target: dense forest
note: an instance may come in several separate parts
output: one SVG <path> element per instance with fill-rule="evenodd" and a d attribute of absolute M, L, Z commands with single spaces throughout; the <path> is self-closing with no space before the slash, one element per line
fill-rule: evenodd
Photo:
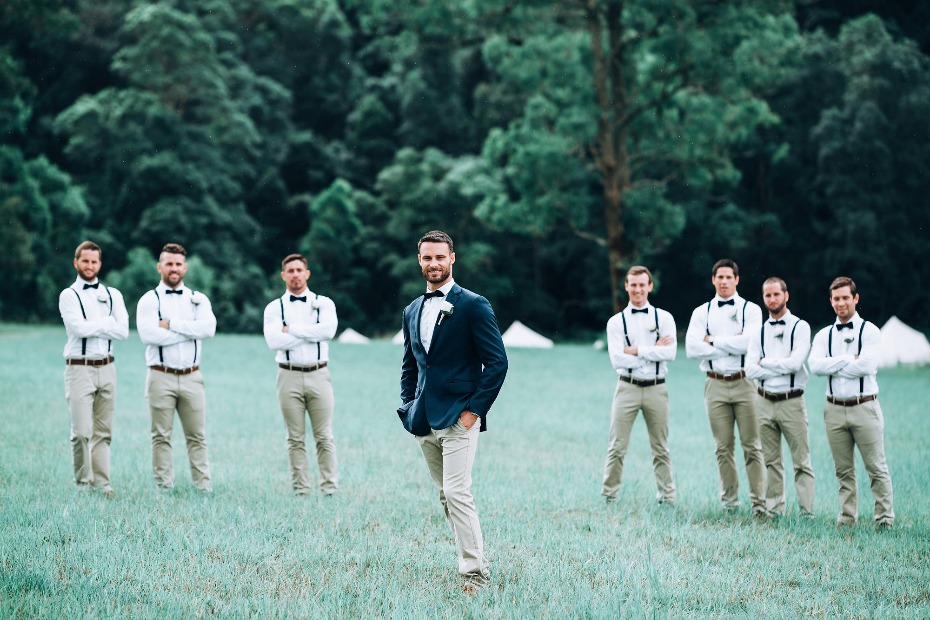
<path fill-rule="evenodd" d="M 794 0 L 418 0 L 4 0 L 0 13 L 0 262 L 7 281 L 0 294 L 0 321 L 58 322 L 57 293 L 75 277 L 70 261 L 76 244 L 88 237 L 104 246 L 104 280 L 124 291 L 129 309 L 156 282 L 155 253 L 167 241 L 185 244 L 190 254 L 188 283 L 211 296 L 221 331 L 260 332 L 263 306 L 281 291 L 279 259 L 295 250 L 311 259 L 311 288 L 336 300 L 341 324 L 372 336 L 397 331 L 403 306 L 424 287 L 415 260 L 417 237 L 428 229 L 443 228 L 457 241 L 456 280 L 492 300 L 503 328 L 516 318 L 557 339 L 590 338 L 625 301 L 621 277 L 630 264 L 647 264 L 657 277 L 653 301 L 672 312 L 683 330 L 693 307 L 711 297 L 710 265 L 728 256 L 740 263 L 742 295 L 758 301 L 763 278 L 776 274 L 788 280 L 792 309 L 816 326 L 831 320 L 826 288 L 835 275 L 850 275 L 860 285 L 862 315 L 880 324 L 892 315 L 930 331 L 930 263 L 923 258 L 930 224 L 930 1 Z"/>

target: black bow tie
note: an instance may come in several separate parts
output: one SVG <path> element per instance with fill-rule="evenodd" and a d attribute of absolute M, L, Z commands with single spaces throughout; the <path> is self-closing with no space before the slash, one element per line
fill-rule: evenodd
<path fill-rule="evenodd" d="M 731 298 L 732 299 L 726 300 L 719 300 L 717 301 L 718 307 L 720 307 L 726 305 L 730 305 L 735 306 L 735 300 Z"/>
<path fill-rule="evenodd" d="M 769 321 L 770 326 L 771 325 L 786 325 L 786 322 L 782 319 L 778 319 L 780 320 L 775 320 Z"/>
<path fill-rule="evenodd" d="M 428 299 L 432 297 L 444 297 L 444 293 L 440 290 L 438 290 L 431 292 L 427 292 L 423 294 L 424 299 Z"/>
<path fill-rule="evenodd" d="M 836 327 L 837 331 L 844 329 L 848 329 L 852 330 L 853 328 L 853 324 L 851 321 L 846 323 L 841 324 L 837 324 Z"/>
<path fill-rule="evenodd" d="M 296 296 L 292 294 L 290 296 L 290 302 L 298 301 L 306 303 L 306 296 Z"/>
<path fill-rule="evenodd" d="M 97 289 L 98 289 L 99 283 L 100 282 L 98 282 L 93 284 L 85 283 L 83 286 L 83 290 L 90 289 L 90 288 Z"/>
<path fill-rule="evenodd" d="M 648 308 L 643 308 L 639 309 L 635 308 L 632 308 L 631 311 L 632 314 L 641 313 L 648 314 Z"/>
<path fill-rule="evenodd" d="M 180 289 L 166 289 L 166 294 L 173 294 L 182 295 L 182 290 Z"/>

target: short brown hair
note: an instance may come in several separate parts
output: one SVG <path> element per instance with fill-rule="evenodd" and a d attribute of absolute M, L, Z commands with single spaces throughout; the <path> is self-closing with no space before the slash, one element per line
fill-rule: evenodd
<path fill-rule="evenodd" d="M 187 256 L 187 252 L 185 248 L 179 244 L 173 243 L 169 243 L 164 245 L 160 253 L 180 254 L 186 257 Z"/>
<path fill-rule="evenodd" d="M 300 261 L 304 264 L 305 268 L 309 268 L 307 259 L 302 255 L 298 253 L 291 253 L 284 258 L 281 263 L 283 272 L 286 268 L 286 264 L 293 261 Z"/>
<path fill-rule="evenodd" d="M 421 244 L 425 242 L 445 243 L 448 245 L 450 253 L 454 253 L 452 238 L 445 232 L 438 230 L 434 230 L 424 234 L 420 239 L 418 243 L 418 253 Z"/>
<path fill-rule="evenodd" d="M 731 268 L 733 272 L 734 277 L 739 277 L 739 271 L 736 262 L 731 259 L 725 258 L 717 261 L 713 266 L 712 273 L 712 277 L 715 277 L 717 272 L 721 268 Z"/>
<path fill-rule="evenodd" d="M 86 250 L 89 251 L 94 251 L 98 252 L 98 257 L 102 259 L 102 251 L 99 245 L 91 241 L 87 240 L 77 246 L 74 256 L 75 260 L 79 259 L 82 252 Z"/>
<path fill-rule="evenodd" d="M 853 296 L 857 295 L 857 290 L 856 285 L 851 278 L 845 276 L 841 276 L 834 279 L 829 288 L 832 297 L 832 292 L 837 289 L 848 286 Z"/>
<path fill-rule="evenodd" d="M 652 275 L 650 271 L 646 266 L 637 265 L 629 268 L 629 269 L 624 280 L 628 280 L 629 276 L 634 275 L 639 275 L 646 274 L 648 277 L 648 282 L 652 285 L 653 281 Z"/>
<path fill-rule="evenodd" d="M 787 292 L 787 287 L 786 283 L 782 278 L 778 277 L 768 277 L 763 283 L 763 290 L 766 285 L 773 284 L 778 284 L 782 292 Z"/>

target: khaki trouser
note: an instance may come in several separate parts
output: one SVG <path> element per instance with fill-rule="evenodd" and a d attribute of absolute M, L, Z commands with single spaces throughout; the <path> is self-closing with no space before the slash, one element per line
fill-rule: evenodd
<path fill-rule="evenodd" d="M 885 458 L 883 442 L 883 414 L 877 399 L 863 404 L 847 407 L 826 403 L 824 413 L 827 436 L 835 463 L 835 470 L 839 485 L 840 512 L 837 518 L 837 523 L 850 524 L 857 522 L 857 489 L 854 459 L 854 447 L 858 448 L 871 482 L 871 488 L 875 504 L 874 517 L 876 522 L 892 524 L 894 519 L 892 482 Z"/>
<path fill-rule="evenodd" d="M 317 461 L 320 473 L 320 490 L 327 495 L 335 493 L 338 487 L 338 466 L 332 428 L 334 397 L 330 373 L 327 367 L 309 372 L 279 369 L 277 380 L 277 393 L 286 428 L 286 437 L 293 489 L 300 494 L 307 493 L 311 488 L 305 443 L 306 427 L 305 411 L 308 413 L 315 442 Z"/>
<path fill-rule="evenodd" d="M 669 452 L 667 444 L 669 411 L 667 385 L 663 384 L 641 388 L 618 379 L 613 400 L 608 450 L 604 470 L 602 494 L 609 498 L 616 498 L 621 482 L 624 459 L 628 446 L 632 427 L 638 412 L 642 409 L 653 458 L 653 466 L 657 487 L 656 498 L 661 502 L 674 503 L 676 490 L 673 478 Z"/>
<path fill-rule="evenodd" d="M 721 500 L 726 508 L 734 508 L 739 505 L 738 488 L 738 477 L 734 457 L 735 444 L 734 423 L 738 428 L 750 490 L 750 499 L 753 512 L 765 513 L 765 471 L 754 404 L 756 390 L 751 381 L 745 378 L 733 381 L 723 381 L 707 377 L 705 388 L 705 403 L 709 421 L 716 446 L 715 450 L 721 484 Z"/>
<path fill-rule="evenodd" d="M 79 485 L 94 485 L 101 490 L 110 486 L 110 449 L 112 426 L 115 407 L 116 373 L 114 362 L 103 366 L 65 366 L 65 393 L 71 416 L 71 429 L 70 433 L 75 481 Z"/>
<path fill-rule="evenodd" d="M 212 486 L 205 434 L 205 393 L 202 373 L 198 371 L 185 375 L 177 375 L 149 369 L 146 383 L 146 394 L 151 416 L 152 459 L 155 484 L 164 490 L 174 488 L 171 440 L 175 409 L 181 422 L 185 437 L 193 482 L 195 487 L 202 491 L 212 491 Z"/>
<path fill-rule="evenodd" d="M 767 475 L 766 508 L 770 515 L 785 515 L 786 505 L 781 443 L 783 435 L 788 444 L 793 464 L 795 485 L 799 508 L 802 514 L 812 514 L 815 483 L 815 478 L 811 462 L 808 433 L 808 418 L 803 396 L 781 401 L 773 402 L 757 394 L 756 399 L 756 409 L 759 421 L 760 433 Z"/>
<path fill-rule="evenodd" d="M 486 585 L 489 578 L 489 570 L 484 556 L 483 539 L 477 512 L 471 491 L 472 469 L 475 459 L 479 435 L 480 419 L 467 431 L 460 421 L 446 429 L 434 430 L 428 435 L 417 438 L 435 486 L 439 491 L 439 498 L 447 518 L 452 526 L 458 554 L 458 573 L 468 580 L 480 585 Z"/>

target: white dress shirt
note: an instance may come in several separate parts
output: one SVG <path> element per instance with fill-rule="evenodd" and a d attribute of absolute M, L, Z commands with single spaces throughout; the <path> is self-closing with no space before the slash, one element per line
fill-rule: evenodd
<path fill-rule="evenodd" d="M 454 285 L 454 280 L 450 278 L 448 282 L 437 290 L 442 292 L 443 296 L 437 296 L 426 298 L 424 301 L 420 322 L 420 336 L 421 342 L 428 354 L 434 330 L 438 319 L 441 307 L 446 298 Z M 430 292 L 428 288 L 426 292 Z"/>
<path fill-rule="evenodd" d="M 63 354 L 65 358 L 104 358 L 112 353 L 111 340 L 125 340 L 128 336 L 128 315 L 122 295 L 117 289 L 105 286 L 96 279 L 89 284 L 98 284 L 97 288 L 84 288 L 85 281 L 78 277 L 73 284 L 61 292 L 59 298 L 59 309 L 66 329 L 67 339 Z"/>
<path fill-rule="evenodd" d="M 148 366 L 162 365 L 174 369 L 186 369 L 200 364 L 202 356 L 202 340 L 215 336 L 216 322 L 210 301 L 203 293 L 193 291 L 182 284 L 178 289 L 182 294 L 168 294 L 168 287 L 161 281 L 156 288 L 144 294 L 137 305 L 137 328 L 140 338 L 146 345 L 146 362 Z M 169 320 L 169 328 L 165 329 L 159 326 L 160 319 Z"/>
<path fill-rule="evenodd" d="M 768 392 L 782 393 L 805 388 L 810 374 L 805 366 L 811 347 L 811 332 L 809 324 L 795 316 L 788 309 L 780 319 L 784 324 L 772 324 L 774 320 L 770 317 L 762 323 L 761 327 L 750 333 L 746 358 L 746 373 L 749 378 L 755 380 L 757 386 Z"/>
<path fill-rule="evenodd" d="M 638 380 L 648 380 L 666 377 L 668 370 L 668 362 L 675 360 L 677 353 L 677 342 L 675 321 L 669 312 L 656 308 L 647 302 L 643 309 L 647 311 L 633 313 L 634 306 L 629 305 L 622 311 L 609 319 L 606 330 L 609 356 L 613 367 L 618 375 L 629 376 Z M 671 336 L 676 339 L 672 344 L 665 346 L 656 345 L 657 340 L 665 336 Z M 623 352 L 625 346 L 637 346 L 638 355 L 631 355 Z M 624 331 L 624 318 L 626 322 L 626 331 Z"/>
<path fill-rule="evenodd" d="M 735 301 L 733 305 L 719 306 L 718 302 L 726 301 L 717 294 L 711 301 L 694 308 L 686 334 L 686 353 L 688 358 L 696 358 L 701 360 L 700 369 L 705 372 L 715 372 L 723 374 L 731 374 L 739 372 L 743 367 L 743 357 L 748 350 L 749 334 L 761 326 L 762 316 L 761 308 L 756 304 L 743 299 L 737 293 L 728 299 Z M 713 345 L 704 341 L 706 335 L 713 336 Z"/>
<path fill-rule="evenodd" d="M 871 322 L 865 322 L 856 312 L 849 322 L 854 327 L 838 330 L 838 322 L 820 330 L 814 339 L 809 360 L 811 370 L 814 374 L 829 376 L 827 394 L 839 398 L 850 398 L 862 395 L 877 395 L 879 391 L 877 381 L 877 371 L 881 345 L 881 334 L 879 328 Z"/>
<path fill-rule="evenodd" d="M 337 331 L 338 323 L 335 304 L 330 298 L 316 294 L 305 288 L 303 292 L 293 295 L 288 291 L 267 305 L 264 311 L 264 336 L 269 348 L 276 351 L 275 360 L 279 363 L 288 363 L 300 366 L 310 366 L 329 360 L 329 341 L 333 339 Z M 291 297 L 305 297 L 305 301 L 295 300 L 291 302 Z M 287 334 L 282 331 L 285 322 L 288 327 Z"/>

